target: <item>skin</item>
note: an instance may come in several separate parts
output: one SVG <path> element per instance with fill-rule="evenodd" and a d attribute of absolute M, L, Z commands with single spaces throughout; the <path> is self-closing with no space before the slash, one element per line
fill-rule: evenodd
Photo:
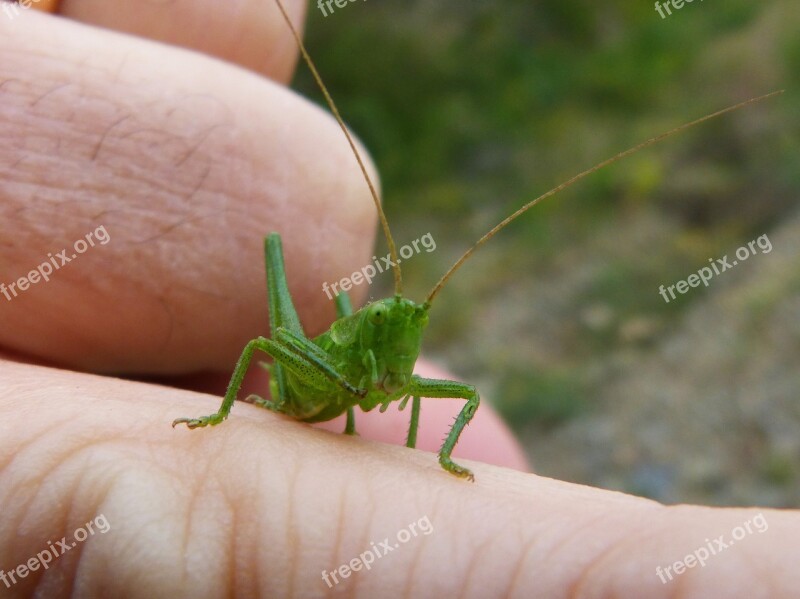
<path fill-rule="evenodd" d="M 231 365 L 244 343 L 266 324 L 261 238 L 274 222 L 286 223 L 283 233 L 293 296 L 310 335 L 319 333 L 332 318 L 332 306 L 318 286 L 321 280 L 338 280 L 366 262 L 371 254 L 374 211 L 359 173 L 332 120 L 280 86 L 202 55 L 217 54 L 284 81 L 296 59 L 269 3 L 239 3 L 240 10 L 219 11 L 217 1 L 137 4 L 136 37 L 123 36 L 129 2 L 64 0 L 61 11 L 72 20 L 27 12 L 13 21 L 0 18 L 0 264 L 5 282 L 103 223 L 112 239 L 10 302 L 0 301 L 0 518 L 0 568 L 7 572 L 102 513 L 111 526 L 8 589 L 0 582 L 2 596 L 240 596 L 322 596 L 330 591 L 320 577 L 427 515 L 434 532 L 414 538 L 334 588 L 345 596 L 704 597 L 793 597 L 800 584 L 797 564 L 800 517 L 796 511 L 665 506 L 641 499 L 529 475 L 517 447 L 484 404 L 455 451 L 477 476 L 473 485 L 441 472 L 434 455 L 371 440 L 404 441 L 407 412 L 358 416 L 359 439 L 326 432 L 249 405 L 240 405 L 225 426 L 195 432 L 172 430 L 168 423 L 179 415 L 215 411 Z M 770 526 L 663 585 L 654 573 L 761 513 Z M 434 449 L 463 401 L 423 400 L 419 447 Z M 168 374 L 170 386 L 85 373 Z M 145 37 L 194 48 L 198 53 L 152 44 Z M 433 378 L 447 376 L 424 364 L 416 372 Z M 194 24 L 175 37 L 173 23 Z M 248 391 L 261 392 L 263 380 L 253 379 Z M 204 369 L 224 374 L 187 375 Z M 341 432 L 343 420 L 327 424 Z M 87 29 L 76 21 L 103 25 Z"/>

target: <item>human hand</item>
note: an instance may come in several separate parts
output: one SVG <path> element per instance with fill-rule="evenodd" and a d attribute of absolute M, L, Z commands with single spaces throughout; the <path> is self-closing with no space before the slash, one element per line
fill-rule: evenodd
<path fill-rule="evenodd" d="M 775 595 L 797 587 L 790 544 L 798 531 L 796 515 L 764 511 L 769 529 L 664 586 L 654 573 L 757 513 L 662 507 L 650 502 L 472 463 L 478 481 L 473 486 L 441 472 L 434 455 L 368 441 L 404 435 L 408 413 L 358 414 L 361 439 L 321 432 L 249 405 L 237 405 L 229 422 L 206 431 L 173 431 L 168 424 L 177 416 L 215 411 L 225 376 L 186 374 L 229 370 L 243 343 L 266 326 L 262 237 L 276 223 L 282 226 L 290 281 L 307 330 L 319 333 L 333 313 L 318 281 L 346 276 L 371 256 L 374 207 L 339 129 L 326 115 L 280 86 L 197 54 L 28 12 L 13 22 L 0 21 L 3 62 L 0 115 L 5 134 L 0 143 L 3 281 L 13 280 L 103 225 L 111 241 L 94 247 L 9 301 L 0 297 L 0 342 L 12 355 L 0 367 L 0 566 L 7 574 L 101 515 L 108 525 L 57 558 L 7 585 L 0 579 L 0 593 L 102 596 L 322 595 L 330 589 L 323 576 L 426 517 L 432 527 L 337 585 L 366 596 L 480 594 L 561 595 L 568 591 L 636 596 L 712 590 L 752 596 L 760 581 L 736 566 L 747 559 L 771 569 L 770 588 Z M 197 49 L 286 81 L 294 62 L 293 45 L 269 2 L 218 12 L 214 37 L 204 32 L 219 4 L 149 4 L 64 1 L 61 11 L 73 19 Z M 484 404 L 454 453 L 524 469 L 517 447 Z M 439 400 L 423 402 L 420 447 L 435 447 L 456 407 Z M 170 375 L 172 384 L 213 392 L 216 396 L 21 363 L 60 365 L 72 370 Z M 252 380 L 247 391 L 263 391 L 263 381 Z"/>

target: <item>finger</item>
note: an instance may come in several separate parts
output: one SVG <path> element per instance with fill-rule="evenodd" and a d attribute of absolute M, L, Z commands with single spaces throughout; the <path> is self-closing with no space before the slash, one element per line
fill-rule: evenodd
<path fill-rule="evenodd" d="M 60 14 L 80 22 L 188 48 L 238 64 L 282 82 L 288 82 L 294 69 L 297 53 L 294 41 L 273 0 L 228 0 L 221 2 L 210 0 L 179 0 L 167 2 L 129 2 L 122 0 L 61 0 L 59 10 Z M 301 0 L 283 0 L 288 12 L 294 23 L 301 29 L 306 3 Z"/>
<path fill-rule="evenodd" d="M 342 133 L 327 114 L 276 84 L 203 56 L 27 12 L 25 28 L 0 20 L 0 211 L 0 345 L 72 367 L 105 371 L 170 373 L 228 369 L 247 340 L 268 330 L 262 237 L 273 230 L 282 233 L 289 285 L 309 335 L 318 332 L 333 318 L 333 306 L 322 290 L 322 282 L 339 279 L 371 261 L 376 213 L 367 187 Z"/>
<path fill-rule="evenodd" d="M 429 454 L 326 433 L 246 405 L 241 417 L 209 430 L 172 430 L 165 422 L 187 410 L 215 409 L 217 399 L 153 386 L 17 364 L 0 363 L 0 378 L 13 384 L 0 387 L 0 503 L 0 561 L 6 574 L 16 572 L 13 590 L 21 595 L 61 596 L 78 587 L 87 596 L 221 596 L 234 593 L 249 596 L 321 596 L 337 586 L 337 592 L 374 596 L 453 596 L 609 596 L 632 597 L 703 596 L 760 597 L 767 579 L 771 597 L 793 597 L 800 582 L 795 546 L 800 527 L 798 513 L 789 511 L 664 507 L 653 502 L 473 463 L 475 484 L 456 479 L 441 470 Z M 16 570 L 62 536 L 77 543 L 44 568 Z M 728 543 L 701 566 L 674 567 L 711 538 Z M 85 526 L 103 516 L 107 531 L 86 535 Z M 673 578 L 662 583 L 656 569 L 670 564 Z M 369 570 L 364 565 L 367 551 L 375 551 Z"/>

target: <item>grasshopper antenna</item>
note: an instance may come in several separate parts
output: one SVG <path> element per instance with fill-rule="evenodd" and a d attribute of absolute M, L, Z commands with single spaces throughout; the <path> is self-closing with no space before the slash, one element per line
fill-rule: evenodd
<path fill-rule="evenodd" d="M 744 107 L 784 93 L 784 90 L 780 90 L 741 102 L 677 127 L 630 148 L 580 173 L 527 203 L 499 223 L 481 238 L 461 256 L 436 284 L 428 296 L 424 305 L 428 307 L 444 285 L 454 273 L 471 255 L 477 249 L 510 223 L 540 202 L 571 186 L 587 176 L 636 152 L 661 141 L 668 137 L 706 121 L 737 110 Z"/>
<path fill-rule="evenodd" d="M 402 295 L 402 276 L 395 244 L 390 231 L 389 225 L 374 185 L 368 173 L 362 158 L 343 120 L 314 63 L 306 49 L 281 0 L 275 0 L 282 15 L 293 35 L 303 58 L 309 68 L 329 107 L 345 136 L 357 161 L 369 188 L 374 203 L 377 210 L 383 231 L 387 241 L 393 266 L 395 293 L 396 297 Z"/>

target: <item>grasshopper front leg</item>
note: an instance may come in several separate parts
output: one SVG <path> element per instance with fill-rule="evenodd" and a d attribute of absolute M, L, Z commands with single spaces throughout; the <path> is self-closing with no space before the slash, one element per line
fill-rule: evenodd
<path fill-rule="evenodd" d="M 470 470 L 455 463 L 449 458 L 464 428 L 472 419 L 480 403 L 480 398 L 476 388 L 472 385 L 454 381 L 435 379 L 428 379 L 413 375 L 408 391 L 414 398 L 417 407 L 415 416 L 412 403 L 412 423 L 409 433 L 409 439 L 413 438 L 416 439 L 416 427 L 419 415 L 418 400 L 420 396 L 428 398 L 451 398 L 466 399 L 466 403 L 457 417 L 446 438 L 439 452 L 439 462 L 445 470 L 459 477 L 474 481 L 474 475 Z"/>
<path fill-rule="evenodd" d="M 250 341 L 245 347 L 236 365 L 221 405 L 217 412 L 211 415 L 197 418 L 179 418 L 174 420 L 172 424 L 173 429 L 178 424 L 185 423 L 189 429 L 219 424 L 226 419 L 232 407 L 256 349 L 260 349 L 266 352 L 271 340 L 260 337 Z"/>
<path fill-rule="evenodd" d="M 172 425 L 185 424 L 191 429 L 219 424 L 228 417 L 254 353 L 258 349 L 269 355 L 285 368 L 318 387 L 328 383 L 334 383 L 359 398 L 366 392 L 352 387 L 324 358 L 324 353 L 316 347 L 314 352 L 308 353 L 306 345 L 300 345 L 298 337 L 280 326 L 277 330 L 278 341 L 261 337 L 251 340 L 244 349 L 237 363 L 222 403 L 218 411 L 211 415 L 198 418 L 179 418 L 173 421 Z M 274 409 L 282 413 L 282 403 L 277 403 Z"/>

